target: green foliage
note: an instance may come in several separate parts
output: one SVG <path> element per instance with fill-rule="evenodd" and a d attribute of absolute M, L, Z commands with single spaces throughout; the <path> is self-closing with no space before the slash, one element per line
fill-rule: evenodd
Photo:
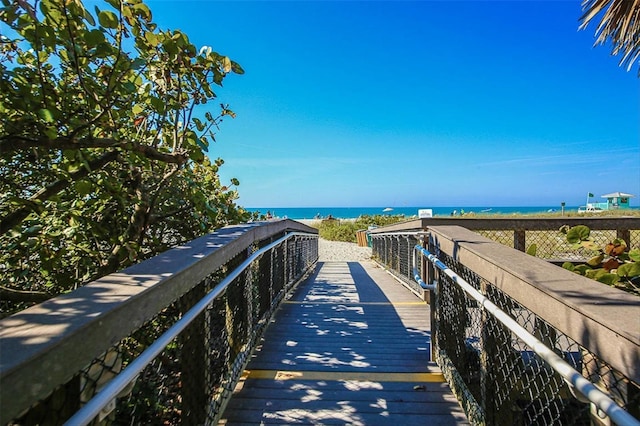
<path fill-rule="evenodd" d="M 565 262 L 562 266 L 566 269 L 611 286 L 616 287 L 640 296 L 640 249 L 629 250 L 624 239 L 614 239 L 601 248 L 590 238 L 590 229 L 582 224 L 574 227 L 563 226 L 560 231 L 565 234 L 567 242 L 571 243 L 574 249 L 586 250 L 592 255 L 584 264 L 576 265 L 570 262 Z"/>
<path fill-rule="evenodd" d="M 107 0 L 91 13 L 80 0 L 55 0 L 23 1 L 1 0 L 0 18 L 3 28 L 0 38 L 0 240 L 0 289 L 4 300 L 22 301 L 24 292 L 45 297 L 64 292 L 225 225 L 246 220 L 250 216 L 235 204 L 237 179 L 223 186 L 217 172 L 223 160 L 210 161 L 207 154 L 222 118 L 236 115 L 224 104 L 214 116 L 205 105 L 216 98 L 215 89 L 229 73 L 244 73 L 240 65 L 206 47 L 198 50 L 181 31 L 158 30 L 148 7 L 140 0 Z"/>
<path fill-rule="evenodd" d="M 566 233 L 566 239 L 568 243 L 574 244 L 579 243 L 588 239 L 590 235 L 590 229 L 586 226 L 582 225 L 578 225 L 570 228 L 569 227 Z"/>
<path fill-rule="evenodd" d="M 319 230 L 319 236 L 330 241 L 357 242 L 356 234 L 358 230 L 368 229 L 371 226 L 384 226 L 404 221 L 405 219 L 404 215 L 362 215 L 354 221 L 348 220 L 325 219 L 315 224 Z"/>
<path fill-rule="evenodd" d="M 332 241 L 356 242 L 356 233 L 359 228 L 356 226 L 355 222 L 351 221 L 327 220 L 323 220 L 319 225 L 319 234 L 321 238 Z"/>
<path fill-rule="evenodd" d="M 356 219 L 355 224 L 361 229 L 368 229 L 369 226 L 373 226 L 380 227 L 389 225 L 405 221 L 406 219 L 404 215 L 363 215 Z"/>

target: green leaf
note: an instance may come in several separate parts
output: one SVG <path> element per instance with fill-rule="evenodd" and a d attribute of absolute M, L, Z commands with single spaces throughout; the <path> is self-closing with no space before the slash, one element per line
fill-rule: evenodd
<path fill-rule="evenodd" d="M 604 270 L 597 270 L 596 273 L 590 278 L 594 279 L 599 282 L 604 283 L 611 286 L 618 282 L 621 279 L 616 274 L 612 274 L 607 272 Z"/>
<path fill-rule="evenodd" d="M 632 278 L 630 277 L 640 276 L 640 263 L 636 262 L 631 263 L 626 263 L 617 268 L 617 275 L 623 277 L 627 277 Z"/>
<path fill-rule="evenodd" d="M 578 265 L 574 267 L 574 272 L 578 273 L 581 275 L 587 275 L 592 269 L 587 265 Z"/>
<path fill-rule="evenodd" d="M 536 256 L 537 252 L 537 244 L 534 243 L 533 245 L 532 243 L 526 251 L 526 253 L 532 256 Z"/>
<path fill-rule="evenodd" d="M 245 72 L 241 66 L 237 63 L 233 61 L 231 61 L 231 70 L 235 73 L 240 75 L 245 73 Z"/>
<path fill-rule="evenodd" d="M 146 63 L 143 59 L 139 58 L 135 58 L 131 63 L 130 68 L 134 70 L 138 70 L 142 68 L 146 65 Z"/>
<path fill-rule="evenodd" d="M 201 137 L 197 139 L 197 143 L 203 152 L 208 152 L 208 140 L 205 138 L 207 137 Z"/>
<path fill-rule="evenodd" d="M 95 26 L 96 24 L 94 17 L 85 9 L 84 11 L 83 9 L 84 14 L 84 18 L 90 25 Z"/>
<path fill-rule="evenodd" d="M 588 241 L 583 241 L 580 243 L 582 247 L 583 247 L 589 250 L 596 251 L 600 248 L 597 243 L 593 242 L 594 241 L 586 240 Z"/>
<path fill-rule="evenodd" d="M 145 35 L 145 39 L 149 44 L 151 47 L 155 47 L 159 44 L 159 40 L 158 35 L 155 34 L 151 32 L 146 32 Z"/>
<path fill-rule="evenodd" d="M 199 131 L 203 131 L 205 127 L 205 126 L 200 119 L 196 118 L 193 118 L 193 121 L 196 126 L 197 130 Z"/>
<path fill-rule="evenodd" d="M 186 130 L 184 134 L 184 140 L 188 145 L 193 146 L 198 146 L 198 139 L 196 133 L 190 130 Z"/>
<path fill-rule="evenodd" d="M 143 106 L 139 104 L 135 104 L 132 108 L 132 112 L 134 116 L 136 116 L 142 113 L 144 109 L 144 107 Z"/>
<path fill-rule="evenodd" d="M 192 150 L 189 155 L 190 159 L 197 163 L 199 163 L 203 161 L 204 157 L 204 155 L 202 151 L 200 150 Z"/>
<path fill-rule="evenodd" d="M 628 252 L 628 255 L 630 259 L 636 262 L 640 262 L 640 249 L 636 249 L 638 248 L 634 249 L 633 249 Z"/>
<path fill-rule="evenodd" d="M 44 129 L 44 133 L 47 138 L 51 140 L 56 139 L 57 137 L 57 127 L 55 126 L 48 126 Z"/>
<path fill-rule="evenodd" d="M 114 29 L 118 27 L 119 23 L 117 16 L 113 12 L 109 11 L 99 11 L 98 18 L 100 25 L 106 28 Z"/>
<path fill-rule="evenodd" d="M 599 255 L 593 257 L 588 260 L 587 259 L 587 264 L 593 267 L 595 267 L 600 266 L 604 259 L 604 255 L 603 254 L 599 254 Z"/>
<path fill-rule="evenodd" d="M 43 228 L 43 226 L 41 225 L 35 225 L 25 229 L 24 234 L 27 236 L 32 236 L 39 233 Z"/>
<path fill-rule="evenodd" d="M 90 192 L 91 194 L 92 186 L 91 182 L 84 180 L 75 183 L 75 188 L 79 195 L 83 196 L 88 195 Z"/>
<path fill-rule="evenodd" d="M 123 84 L 123 87 L 128 94 L 136 92 L 137 88 L 135 84 L 131 82 L 127 82 Z"/>
<path fill-rule="evenodd" d="M 38 110 L 38 116 L 45 121 L 45 122 L 50 123 L 54 122 L 54 118 L 53 115 L 49 109 L 43 109 L 45 108 Z"/>
<path fill-rule="evenodd" d="M 567 242 L 571 243 L 575 243 L 587 240 L 590 234 L 590 229 L 586 226 L 582 225 L 578 225 L 571 228 L 567 231 Z"/>
<path fill-rule="evenodd" d="M 143 3 L 140 3 L 133 6 L 134 10 L 136 10 L 147 22 L 151 21 L 152 17 L 152 14 L 148 6 Z"/>
<path fill-rule="evenodd" d="M 90 31 L 86 33 L 85 32 L 84 38 L 88 45 L 93 46 L 95 46 L 106 41 L 103 32 L 97 29 L 94 29 Z"/>
<path fill-rule="evenodd" d="M 161 99 L 153 96 L 149 98 L 149 100 L 151 104 L 156 111 L 161 114 L 164 112 L 165 104 Z"/>

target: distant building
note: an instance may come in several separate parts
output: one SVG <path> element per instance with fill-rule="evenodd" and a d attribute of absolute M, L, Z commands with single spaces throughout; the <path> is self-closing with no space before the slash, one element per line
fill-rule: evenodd
<path fill-rule="evenodd" d="M 608 202 L 594 203 L 590 203 L 589 199 L 594 196 L 591 192 L 588 194 L 586 206 L 580 206 L 578 210 L 579 213 L 589 212 L 596 213 L 600 211 L 610 210 L 625 209 L 630 208 L 629 201 L 635 195 L 619 192 L 613 192 L 615 193 L 601 195 L 601 198 L 606 198 Z"/>
<path fill-rule="evenodd" d="M 620 192 L 616 192 L 600 196 L 607 199 L 607 206 L 608 206 L 607 210 L 618 209 L 626 209 L 630 208 L 629 201 L 630 198 L 634 197 L 634 195 Z"/>

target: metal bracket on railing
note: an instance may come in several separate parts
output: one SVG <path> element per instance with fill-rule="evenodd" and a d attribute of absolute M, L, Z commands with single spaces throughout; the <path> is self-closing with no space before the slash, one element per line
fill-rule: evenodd
<path fill-rule="evenodd" d="M 419 284 L 422 289 L 426 290 L 437 291 L 437 281 L 430 284 L 425 283 L 421 276 L 417 268 L 417 258 L 418 248 L 423 248 L 419 244 L 414 246 L 413 265 L 412 270 L 415 281 Z M 420 232 L 415 235 L 422 234 L 424 233 Z"/>
<path fill-rule="evenodd" d="M 414 279 L 420 286 L 422 289 L 427 290 L 436 291 L 437 289 L 437 282 L 434 281 L 432 284 L 428 284 L 423 281 L 418 270 L 414 267 L 413 269 Z"/>

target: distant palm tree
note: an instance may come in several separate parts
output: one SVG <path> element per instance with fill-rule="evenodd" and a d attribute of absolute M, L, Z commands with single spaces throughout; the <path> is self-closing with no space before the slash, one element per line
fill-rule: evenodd
<path fill-rule="evenodd" d="M 581 23 L 579 28 L 584 29 L 597 16 L 602 13 L 602 18 L 596 30 L 596 41 L 594 45 L 603 44 L 609 39 L 613 44 L 612 55 L 622 54 L 620 66 L 626 65 L 629 71 L 640 56 L 640 0 L 583 0 L 582 7 L 584 14 L 580 19 Z M 640 67 L 637 74 L 640 78 Z"/>

